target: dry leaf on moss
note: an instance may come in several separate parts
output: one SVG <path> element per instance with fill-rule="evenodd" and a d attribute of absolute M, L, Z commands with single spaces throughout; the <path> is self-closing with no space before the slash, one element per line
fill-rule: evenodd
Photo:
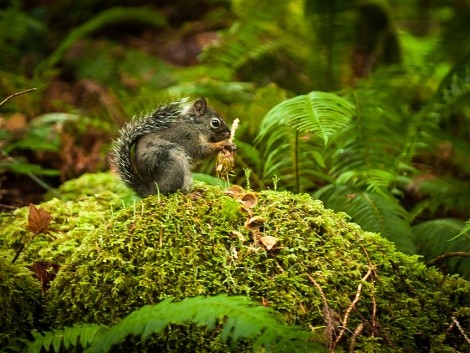
<path fill-rule="evenodd" d="M 36 234 L 47 231 L 49 225 L 52 218 L 48 212 L 41 208 L 36 208 L 34 204 L 30 204 L 28 218 L 28 228 L 32 233 Z"/>
<path fill-rule="evenodd" d="M 242 198 L 245 192 L 243 188 L 241 186 L 237 185 L 232 185 L 231 187 L 225 190 L 225 194 L 230 196 L 234 198 L 234 199 L 238 199 Z"/>
<path fill-rule="evenodd" d="M 244 242 L 245 241 L 245 237 L 241 232 L 237 231 L 232 231 L 232 235 L 237 237 L 241 242 Z"/>
<path fill-rule="evenodd" d="M 259 216 L 256 216 L 252 217 L 245 222 L 245 227 L 249 229 L 257 228 L 264 224 L 265 220 L 263 217 Z"/>
<path fill-rule="evenodd" d="M 247 192 L 249 193 L 244 194 L 239 201 L 245 209 L 246 208 L 252 208 L 257 205 L 258 200 L 255 194 L 251 192 Z"/>
<path fill-rule="evenodd" d="M 278 240 L 278 238 L 271 236 L 265 236 L 259 238 L 261 242 L 266 248 L 268 250 L 272 249 Z"/>

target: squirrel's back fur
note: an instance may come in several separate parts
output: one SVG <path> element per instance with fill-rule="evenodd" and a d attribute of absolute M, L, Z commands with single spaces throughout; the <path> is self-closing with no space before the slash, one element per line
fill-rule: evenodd
<path fill-rule="evenodd" d="M 180 190 L 184 192 L 188 192 L 192 182 L 190 168 L 192 161 L 202 160 L 217 151 L 224 149 L 231 149 L 234 145 L 228 141 L 230 131 L 226 124 L 217 112 L 208 106 L 206 100 L 201 97 L 192 104 L 186 99 L 160 106 L 149 114 L 131 122 L 121 129 L 119 138 L 114 141 L 110 155 L 110 163 L 127 185 L 143 197 L 159 192 L 163 194 L 167 194 Z M 132 151 L 135 146 L 134 159 Z"/>
<path fill-rule="evenodd" d="M 160 106 L 144 117 L 138 118 L 129 123 L 120 130 L 120 137 L 113 142 L 110 158 L 111 165 L 115 168 L 123 181 L 140 195 L 146 195 L 149 191 L 142 179 L 135 171 L 135 167 L 131 159 L 132 149 L 136 142 L 143 136 L 157 131 L 178 120 L 185 109 L 190 103 L 188 98 Z"/>

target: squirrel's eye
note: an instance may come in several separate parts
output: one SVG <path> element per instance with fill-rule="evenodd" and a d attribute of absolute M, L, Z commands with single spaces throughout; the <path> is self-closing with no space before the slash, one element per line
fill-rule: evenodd
<path fill-rule="evenodd" d="M 211 127 L 214 128 L 218 128 L 221 124 L 221 123 L 220 119 L 216 118 L 213 118 L 210 123 Z"/>

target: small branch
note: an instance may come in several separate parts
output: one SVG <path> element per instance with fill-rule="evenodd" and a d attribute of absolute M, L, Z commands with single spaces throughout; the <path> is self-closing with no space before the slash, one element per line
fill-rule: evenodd
<path fill-rule="evenodd" d="M 353 333 L 351 339 L 349 347 L 349 353 L 353 353 L 354 352 L 354 348 L 357 340 L 357 338 L 359 335 L 363 330 L 366 323 L 365 322 L 361 322 L 363 323 L 359 324 Z"/>
<path fill-rule="evenodd" d="M 333 335 L 335 329 L 334 326 L 334 321 L 331 312 L 330 308 L 329 308 L 327 299 L 320 285 L 316 282 L 314 278 L 307 273 L 306 275 L 309 279 L 319 291 L 323 302 L 323 309 L 322 311 L 324 316 L 324 320 L 326 325 L 325 329 L 328 343 L 328 350 L 333 352 L 334 348 Z"/>
<path fill-rule="evenodd" d="M 462 328 L 459 322 L 456 318 L 457 317 L 451 317 L 453 323 L 452 325 L 456 324 L 455 325 L 458 329 L 466 341 L 466 342 L 470 344 L 470 339 L 466 334 Z"/>
<path fill-rule="evenodd" d="M 9 96 L 2 101 L 0 102 L 0 106 L 7 102 L 9 100 L 17 96 L 33 91 L 37 89 L 38 88 L 32 88 L 19 92 L 15 93 Z"/>
<path fill-rule="evenodd" d="M 374 337 L 377 329 L 377 322 L 376 318 L 377 310 L 377 306 L 375 298 L 375 282 L 372 278 L 372 288 L 371 299 L 373 306 L 372 316 L 371 320 L 372 324 L 372 337 Z"/>
<path fill-rule="evenodd" d="M 319 291 L 323 301 L 324 305 L 328 307 L 327 299 L 319 284 L 316 282 L 314 278 L 307 273 L 308 274 L 306 274 L 309 279 L 315 286 Z"/>
<path fill-rule="evenodd" d="M 470 252 L 447 252 L 449 253 L 442 254 L 431 260 L 426 263 L 426 266 L 430 266 L 435 265 L 435 264 L 440 262 L 449 257 L 456 257 L 454 256 L 463 257 L 470 257 Z"/>
<path fill-rule="evenodd" d="M 366 256 L 368 261 L 369 269 L 372 269 L 372 272 L 373 276 L 371 280 L 372 286 L 371 294 L 372 310 L 371 324 L 372 326 L 372 337 L 374 337 L 377 329 L 377 322 L 376 318 L 377 310 L 377 304 L 375 298 L 375 282 L 374 278 L 377 278 L 378 276 L 374 266 L 372 264 L 371 260 L 367 251 L 365 247 L 361 244 L 361 247 L 364 252 Z"/>
<path fill-rule="evenodd" d="M 363 282 L 367 280 L 367 278 L 371 275 L 373 271 L 371 267 L 363 277 L 361 280 L 361 283 L 359 283 L 355 298 L 351 304 L 347 309 L 345 313 L 344 317 L 342 321 L 343 328 L 341 330 L 334 343 L 334 347 L 336 347 L 339 342 L 344 335 L 346 331 L 348 319 L 351 312 L 354 307 L 360 299 L 361 294 L 362 290 Z"/>

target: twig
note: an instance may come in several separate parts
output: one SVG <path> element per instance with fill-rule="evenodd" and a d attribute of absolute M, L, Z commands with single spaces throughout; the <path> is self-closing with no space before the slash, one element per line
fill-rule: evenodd
<path fill-rule="evenodd" d="M 450 252 L 440 255 L 433 259 L 427 262 L 426 261 L 426 266 L 431 266 L 449 257 L 459 256 L 460 257 L 470 257 L 470 252 Z"/>
<path fill-rule="evenodd" d="M 324 316 L 324 320 L 326 325 L 326 329 L 325 327 L 328 343 L 328 350 L 333 352 L 334 346 L 333 337 L 334 327 L 333 320 L 330 309 L 328 305 L 328 301 L 320 285 L 316 282 L 314 278 L 307 273 L 306 275 L 311 282 L 313 283 L 320 293 L 323 303 L 323 309 L 322 311 Z"/>
<path fill-rule="evenodd" d="M 374 279 L 372 279 L 372 288 L 371 299 L 373 307 L 372 312 L 372 316 L 371 320 L 372 324 L 372 337 L 374 337 L 377 329 L 377 323 L 376 318 L 377 310 L 377 306 L 375 298 L 375 286 Z"/>
<path fill-rule="evenodd" d="M 367 279 L 372 273 L 373 269 L 369 267 L 369 269 L 362 279 L 361 278 L 361 283 L 359 283 L 355 298 L 351 304 L 347 309 L 343 318 L 342 323 L 343 328 L 341 330 L 334 343 L 334 349 L 344 335 L 346 331 L 348 319 L 351 312 L 354 307 L 360 299 L 360 297 L 362 290 L 363 282 L 367 280 Z"/>
<path fill-rule="evenodd" d="M 374 266 L 372 264 L 371 260 L 367 251 L 363 244 L 360 244 L 360 245 L 366 256 L 368 261 L 369 269 L 372 269 L 372 272 L 373 276 L 371 280 L 372 286 L 371 298 L 372 306 L 372 315 L 371 319 L 372 331 L 372 338 L 373 336 L 374 338 L 377 327 L 377 322 L 376 318 L 377 310 L 377 304 L 375 298 L 375 283 L 374 278 L 377 278 L 378 276 Z"/>
<path fill-rule="evenodd" d="M 354 348 L 356 343 L 357 338 L 359 335 L 363 330 L 366 323 L 367 322 L 361 322 L 356 328 L 352 335 L 349 347 L 349 351 L 350 353 L 354 352 Z"/>
<path fill-rule="evenodd" d="M 327 305 L 327 299 L 319 284 L 316 282 L 314 278 L 307 273 L 308 274 L 306 274 L 310 281 L 316 286 L 319 291 L 321 296 L 324 303 L 325 304 Z"/>
<path fill-rule="evenodd" d="M 19 92 L 15 93 L 9 96 L 2 101 L 0 102 L 0 106 L 7 102 L 9 100 L 17 96 L 33 91 L 37 89 L 38 88 L 32 88 Z"/>
<path fill-rule="evenodd" d="M 460 324 L 456 318 L 456 317 L 451 317 L 451 318 L 453 322 L 452 326 L 454 323 L 455 325 L 458 329 L 466 341 L 466 342 L 470 344 L 470 339 L 466 334 L 462 328 Z"/>

